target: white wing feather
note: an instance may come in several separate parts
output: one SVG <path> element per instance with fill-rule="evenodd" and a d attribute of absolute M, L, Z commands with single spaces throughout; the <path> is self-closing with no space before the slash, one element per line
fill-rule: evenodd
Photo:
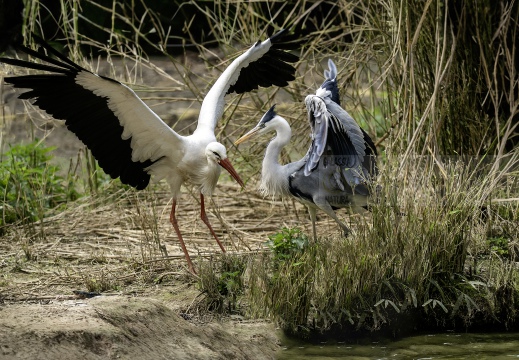
<path fill-rule="evenodd" d="M 223 113 L 225 103 L 224 98 L 230 87 L 235 84 L 239 77 L 240 71 L 251 63 L 259 59 L 268 52 L 272 45 L 270 38 L 262 42 L 257 42 L 244 53 L 235 59 L 219 77 L 213 85 L 205 97 L 200 110 L 198 124 L 195 133 L 201 131 L 209 131 L 213 134 L 218 121 L 221 117 Z"/>
<path fill-rule="evenodd" d="M 162 157 L 177 157 L 173 161 L 179 160 L 183 154 L 184 138 L 174 131 L 165 123 L 128 87 L 116 81 L 108 80 L 86 71 L 78 72 L 78 74 L 75 79 L 78 84 L 91 91 L 98 96 L 107 98 L 107 102 L 109 107 L 114 113 L 119 120 L 124 129 L 122 136 L 123 140 L 131 137 L 132 157 L 132 161 L 137 162 L 143 162 L 147 160 L 154 161 Z"/>

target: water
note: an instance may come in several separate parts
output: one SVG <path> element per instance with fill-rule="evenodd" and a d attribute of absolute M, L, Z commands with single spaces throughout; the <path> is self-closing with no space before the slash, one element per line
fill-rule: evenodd
<path fill-rule="evenodd" d="M 366 359 L 456 359 L 519 359 L 519 333 L 476 334 L 466 333 L 445 333 L 447 334 L 421 335 L 409 337 L 395 341 L 366 342 L 362 344 L 349 344 L 337 342 L 322 343 L 317 345 L 299 342 L 295 340 L 285 338 L 281 341 L 283 348 L 278 354 L 277 359 L 281 360 L 296 359 L 307 359 L 312 360 L 353 359 L 357 360 Z"/>

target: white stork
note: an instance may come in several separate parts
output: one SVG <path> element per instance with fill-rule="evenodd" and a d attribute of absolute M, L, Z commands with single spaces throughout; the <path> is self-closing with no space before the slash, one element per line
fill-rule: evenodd
<path fill-rule="evenodd" d="M 282 30 L 263 42 L 258 41 L 231 63 L 214 84 L 203 100 L 196 130 L 190 136 L 181 136 L 168 126 L 128 87 L 113 79 L 95 74 L 79 66 L 37 37 L 38 44 L 57 58 L 51 57 L 23 46 L 19 49 L 31 56 L 48 63 L 44 64 L 9 58 L 0 58 L 2 63 L 48 72 L 41 74 L 7 77 L 3 80 L 16 88 L 29 89 L 19 95 L 19 99 L 32 99 L 34 104 L 57 120 L 64 120 L 67 127 L 89 148 L 103 170 L 113 178 L 120 178 L 121 182 L 140 190 L 146 188 L 152 176 L 156 182 L 165 178 L 171 189 L 173 199 L 170 220 L 177 235 L 191 272 L 196 273 L 178 226 L 175 211 L 182 184 L 191 184 L 200 191 L 201 217 L 222 250 L 226 251 L 211 226 L 205 211 L 204 196 L 210 196 L 215 188 L 222 166 L 243 188 L 243 183 L 227 157 L 226 148 L 215 138 L 215 127 L 223 112 L 225 95 L 233 92 L 242 93 L 261 87 L 285 86 L 295 78 L 295 67 L 290 64 L 298 61 L 298 57 L 285 51 L 291 47 L 282 41 L 286 31 Z"/>

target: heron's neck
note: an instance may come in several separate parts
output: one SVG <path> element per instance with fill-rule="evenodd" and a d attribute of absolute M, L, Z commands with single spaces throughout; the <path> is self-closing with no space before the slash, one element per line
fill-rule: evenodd
<path fill-rule="evenodd" d="M 288 188 L 288 177 L 284 170 L 285 166 L 280 164 L 279 161 L 280 153 L 284 146 L 288 144 L 291 138 L 291 129 L 288 123 L 283 119 L 275 126 L 276 133 L 276 137 L 268 144 L 262 166 L 262 179 L 260 188 L 264 193 L 265 195 L 276 196 L 281 196 L 286 195 Z"/>
<path fill-rule="evenodd" d="M 274 166 L 281 166 L 279 162 L 279 158 L 282 150 L 290 141 L 291 137 L 291 129 L 288 123 L 284 119 L 278 123 L 275 128 L 276 132 L 276 136 L 269 144 L 266 150 L 266 154 L 264 160 L 264 164 Z"/>

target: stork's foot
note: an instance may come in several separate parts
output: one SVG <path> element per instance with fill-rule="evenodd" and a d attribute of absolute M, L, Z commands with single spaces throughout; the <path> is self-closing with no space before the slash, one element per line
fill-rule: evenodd
<path fill-rule="evenodd" d="M 187 251 L 187 248 L 186 250 L 182 240 L 181 245 L 184 251 L 185 257 L 188 267 L 189 272 L 194 275 L 197 275 L 197 273 L 190 257 Z"/>

